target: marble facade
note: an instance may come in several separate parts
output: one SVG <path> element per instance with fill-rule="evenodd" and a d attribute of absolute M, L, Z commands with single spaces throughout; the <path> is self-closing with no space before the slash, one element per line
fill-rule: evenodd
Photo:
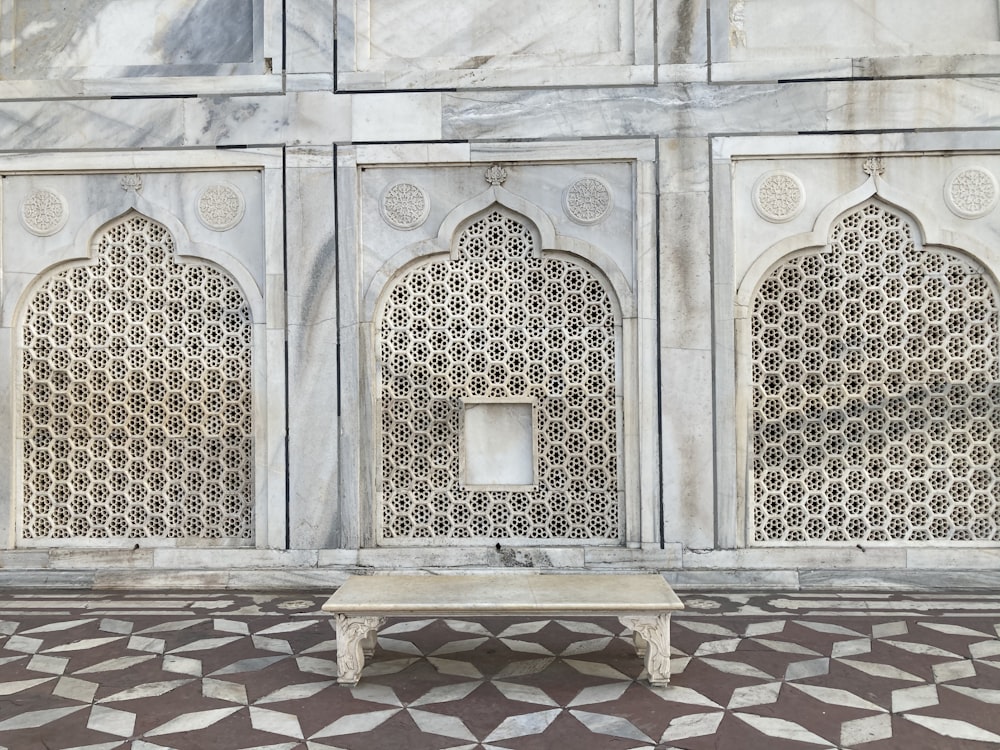
<path fill-rule="evenodd" d="M 1000 16 L 993 0 L 957 0 L 944 12 L 934 3 L 614 0 L 580 11 L 578 3 L 406 2 L 310 0 L 4 2 L 0 3 L 0 274 L 0 378 L 1 582 L 22 585 L 331 585 L 357 569 L 661 569 L 675 586 L 997 586 L 1000 498 L 998 402 L 985 381 L 999 378 L 996 293 L 1000 262 L 1000 145 L 991 129 L 1000 113 Z M 210 417 L 158 433 L 155 402 L 212 414 L 197 361 L 165 391 L 126 385 L 153 372 L 94 384 L 89 373 L 113 360 L 145 362 L 160 309 L 128 307 L 123 330 L 93 325 L 94 285 L 70 289 L 65 322 L 47 306 L 48 285 L 98 267 L 119 222 L 142 218 L 129 243 L 167 233 L 177 266 L 210 269 L 239 291 L 247 323 L 246 371 L 219 382 L 244 381 L 242 441 L 217 448 Z M 780 274 L 821 257 L 866 206 L 879 227 L 903 227 L 905 265 L 874 282 L 880 261 L 859 259 L 853 287 L 817 272 L 799 285 Z M 420 403 L 427 331 L 466 325 L 481 332 L 452 335 L 426 366 L 457 408 L 407 422 Z M 246 533 L 196 531 L 201 482 L 218 483 L 222 516 L 247 513 Z M 591 349 L 565 341 L 573 288 L 584 277 L 592 294 Z M 491 269 L 503 289 L 474 300 L 476 262 L 523 247 L 523 260 Z M 178 312 L 175 347 L 200 361 L 211 336 Z M 802 304 L 827 305 L 823 343 L 810 347 L 797 333 L 813 324 Z M 435 273 L 453 280 L 418 303 L 451 311 L 439 321 L 411 301 Z M 518 299 L 537 300 L 540 331 L 519 323 Z M 768 284 L 782 286 L 778 323 L 766 322 Z M 827 373 L 819 394 L 791 397 L 811 372 Z M 122 288 L 157 275 L 122 261 Z M 769 348 L 760 327 L 787 325 L 789 342 Z M 856 245 L 895 252 L 876 226 Z M 586 405 L 547 407 L 577 386 Z M 865 304 L 836 306 L 823 283 Z M 158 532 L 168 507 L 186 531 Z M 473 253 L 479 232 L 495 238 L 483 258 Z M 894 355 L 869 342 L 902 334 Z M 494 353 L 482 361 L 467 352 L 488 339 Z M 120 408 L 94 409 L 103 388 Z M 542 268 L 537 288 L 512 282 Z M 73 450 L 108 456 L 76 465 Z M 31 333 L 39 315 L 60 331 Z M 437 497 L 445 475 L 459 490 Z M 494 311 L 476 325 L 474 305 Z"/>

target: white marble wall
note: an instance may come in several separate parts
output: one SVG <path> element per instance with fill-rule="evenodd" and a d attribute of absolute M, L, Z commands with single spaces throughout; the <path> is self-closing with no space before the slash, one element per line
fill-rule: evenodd
<path fill-rule="evenodd" d="M 253 550 L 18 550 L 9 533 L 14 492 L 11 363 L 0 369 L 0 495 L 6 504 L 0 583 L 117 585 L 143 579 L 151 585 L 332 585 L 349 569 L 421 567 L 656 568 L 680 585 L 927 585 L 927 580 L 997 586 L 997 549 L 986 544 L 959 554 L 943 547 L 764 549 L 748 547 L 740 525 L 746 481 L 736 325 L 739 286 L 789 237 L 813 233 L 822 210 L 865 183 L 860 163 L 871 154 L 885 158 L 885 190 L 937 234 L 975 246 L 990 269 L 1000 269 L 1000 225 L 994 213 L 970 219 L 949 209 L 943 188 L 954 169 L 978 167 L 1000 176 L 1000 18 L 995 0 L 680 0 L 615 0 L 600 3 L 389 0 L 70 0 L 0 0 L 0 168 L 3 196 L 0 351 L 14 352 L 9 326 L 20 291 L 47 265 L 86 251 L 84 218 L 142 201 L 170 212 L 196 245 L 221 246 L 260 295 L 263 325 L 260 415 L 268 435 L 257 458 L 263 526 Z M 602 247 L 603 267 L 627 294 L 630 402 L 626 400 L 629 545 L 621 548 L 385 549 L 372 544 L 370 406 L 364 403 L 371 303 L 393 258 L 408 247 L 434 242 L 452 209 L 487 190 L 481 171 L 492 162 L 508 167 L 506 189 L 548 217 L 554 234 Z M 192 214 L 192 198 L 204 181 L 223 174 L 248 196 L 245 220 L 223 241 Z M 749 197 L 759 175 L 775 169 L 794 173 L 805 187 L 805 206 L 785 223 L 763 221 Z M 561 205 L 566 182 L 581 174 L 597 176 L 614 189 L 614 210 L 605 222 L 587 226 L 571 221 Z M 44 238 L 26 233 L 16 211 L 26 190 L 56 188 L 69 207 L 67 224 Z M 409 230 L 388 225 L 377 209 L 383 189 L 399 180 L 421 185 L 431 200 L 424 223 Z M 144 174 L 144 193 L 137 198 L 112 184 L 123 171 Z"/>

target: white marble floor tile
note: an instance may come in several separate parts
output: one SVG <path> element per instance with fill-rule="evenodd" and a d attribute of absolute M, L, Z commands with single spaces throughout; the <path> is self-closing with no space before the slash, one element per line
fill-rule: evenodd
<path fill-rule="evenodd" d="M 908 624 L 904 621 L 897 621 L 886 623 L 877 623 L 872 626 L 872 637 L 877 639 L 907 634 L 908 630 Z"/>
<path fill-rule="evenodd" d="M 949 662 L 938 664 L 932 666 L 935 682 L 940 683 L 948 682 L 976 676 L 976 671 L 974 663 L 970 660 L 963 660 L 961 661 Z"/>
<path fill-rule="evenodd" d="M 645 742 L 652 744 L 653 740 L 640 730 L 632 723 L 620 717 L 571 709 L 569 713 L 592 732 L 624 739 Z"/>
<path fill-rule="evenodd" d="M 249 707 L 251 725 L 254 729 L 300 739 L 304 739 L 301 727 L 298 718 L 293 714 L 253 706 Z"/>
<path fill-rule="evenodd" d="M 815 734 L 798 724 L 781 718 L 742 713 L 736 713 L 735 716 L 767 736 L 829 747 L 830 742 Z"/>
<path fill-rule="evenodd" d="M 508 638 L 500 638 L 498 639 L 514 652 L 544 655 L 552 655 L 553 653 L 550 649 L 539 643 Z M 441 653 L 440 648 L 436 653 Z"/>
<path fill-rule="evenodd" d="M 192 682 L 189 678 L 180 680 L 162 681 L 142 684 L 116 693 L 101 699 L 98 703 L 107 703 L 163 696 L 168 693 Z"/>
<path fill-rule="evenodd" d="M 870 653 L 872 647 L 871 640 L 867 638 L 839 641 L 833 644 L 831 651 L 832 657 L 839 658 Z"/>
<path fill-rule="evenodd" d="M 255 705 L 262 705 L 278 702 L 300 700 L 311 697 L 316 694 L 329 687 L 336 684 L 334 680 L 322 681 L 285 686 L 262 697 L 255 701 Z"/>
<path fill-rule="evenodd" d="M 486 642 L 488 638 L 482 637 L 480 638 L 465 639 L 449 642 L 444 644 L 434 651 L 433 655 L 438 656 L 466 652 L 471 651 Z"/>
<path fill-rule="evenodd" d="M 473 663 L 457 660 L 444 659 L 436 657 L 428 657 L 428 661 L 439 673 L 475 679 L 484 677 L 482 673 Z"/>
<path fill-rule="evenodd" d="M 193 712 L 182 714 L 147 732 L 146 736 L 156 736 L 186 732 L 191 732 L 206 728 L 215 724 L 231 715 L 237 711 L 243 710 L 241 706 Z"/>
<path fill-rule="evenodd" d="M 830 659 L 826 657 L 791 663 L 786 668 L 784 679 L 787 681 L 799 680 L 829 674 Z"/>
<path fill-rule="evenodd" d="M 963 686 L 947 685 L 943 685 L 946 689 L 954 691 L 981 702 L 994 705 L 1000 705 L 1000 689 L 975 688 Z"/>
<path fill-rule="evenodd" d="M 163 657 L 162 667 L 164 671 L 200 677 L 202 674 L 202 661 L 197 659 L 182 657 L 171 655 L 167 655 Z"/>
<path fill-rule="evenodd" d="M 211 675 L 216 676 L 237 674 L 242 673 L 259 671 L 279 662 L 287 660 L 288 656 L 276 656 L 272 657 L 257 657 L 240 660 L 212 672 Z"/>
<path fill-rule="evenodd" d="M 413 709 L 409 709 L 408 713 L 422 732 L 463 740 L 470 740 L 475 742 L 477 738 L 460 718 L 451 716 Z"/>
<path fill-rule="evenodd" d="M 563 657 L 593 653 L 603 651 L 610 644 L 612 637 L 593 638 L 587 640 L 577 641 L 570 644 L 559 654 Z"/>
<path fill-rule="evenodd" d="M 134 623 L 128 621 L 109 618 L 103 618 L 98 628 L 104 632 L 115 633 L 121 635 L 130 635 L 134 627 Z"/>
<path fill-rule="evenodd" d="M 739 687 L 734 690 L 727 706 L 728 710 L 765 705 L 770 705 L 777 702 L 782 685 L 782 682 L 772 682 L 763 684 Z"/>
<path fill-rule="evenodd" d="M 936 685 L 924 685 L 917 687 L 899 689 L 892 691 L 891 698 L 892 712 L 896 714 L 915 709 L 938 705 L 939 699 Z"/>
<path fill-rule="evenodd" d="M 581 674 L 615 680 L 624 680 L 629 681 L 632 679 L 620 671 L 609 665 L 604 663 L 572 659 L 564 659 L 563 662 Z"/>
<path fill-rule="evenodd" d="M 660 739 L 660 743 L 664 743 L 715 734 L 726 712 L 719 711 L 686 715 L 672 719 Z"/>
<path fill-rule="evenodd" d="M 98 683 L 88 681 L 66 676 L 61 676 L 53 689 L 53 695 L 64 698 L 84 703 L 91 703 L 99 687 Z"/>
<path fill-rule="evenodd" d="M 483 742 L 495 742 L 508 740 L 520 737 L 542 734 L 561 713 L 561 709 L 552 709 L 544 711 L 523 714 L 507 717 L 485 738 Z"/>
<path fill-rule="evenodd" d="M 74 672 L 73 674 L 92 674 L 124 670 L 153 659 L 158 658 L 153 655 L 144 655 L 140 656 L 134 656 L 113 658 Z"/>
<path fill-rule="evenodd" d="M 542 629 L 552 621 L 546 620 L 541 621 L 535 621 L 512 624 L 496 635 L 499 638 L 511 638 L 517 636 L 536 633 Z"/>
<path fill-rule="evenodd" d="M 143 636 L 133 636 L 129 639 L 128 646 L 130 650 L 144 651 L 158 654 L 162 654 L 165 648 L 165 640 L 161 638 L 155 638 Z"/>
<path fill-rule="evenodd" d="M 19 714 L 0 721 L 0 731 L 10 731 L 41 727 L 84 709 L 87 706 L 72 706 L 62 708 L 46 709 Z"/>
<path fill-rule="evenodd" d="M 629 687 L 628 683 L 621 682 L 604 685 L 593 686 L 585 688 L 578 693 L 577 696 L 567 703 L 567 707 L 589 705 L 613 701 L 619 699 Z"/>
<path fill-rule="evenodd" d="M 923 716 L 908 713 L 903 716 L 908 720 L 920 725 L 942 736 L 958 739 L 1000 744 L 1000 735 L 986 730 L 965 721 L 936 717 Z"/>
<path fill-rule="evenodd" d="M 135 727 L 136 717 L 135 713 L 110 708 L 103 706 L 96 705 L 92 707 L 87 727 L 93 730 L 123 737 L 128 737 L 132 735 Z"/>
<path fill-rule="evenodd" d="M 49 656 L 40 654 L 35 654 L 29 661 L 26 668 L 29 670 L 59 675 L 64 673 L 69 662 L 67 658 Z"/>
<path fill-rule="evenodd" d="M 14 695 L 18 693 L 31 688 L 51 681 L 56 679 L 56 677 L 48 677 L 43 678 L 24 680 L 20 680 L 8 682 L 0 682 L 0 696 Z"/>
<path fill-rule="evenodd" d="M 205 697 L 244 705 L 248 705 L 248 697 L 245 685 L 228 681 L 206 678 L 201 681 L 202 689 L 202 695 Z"/>
<path fill-rule="evenodd" d="M 837 660 L 839 663 L 844 664 L 867 674 L 877 677 L 915 682 L 924 682 L 923 678 L 891 665 L 874 662 L 868 662 L 843 658 Z"/>
<path fill-rule="evenodd" d="M 169 654 L 187 653 L 201 651 L 215 650 L 234 642 L 240 640 L 240 637 L 219 637 L 202 639 L 180 646 L 170 650 Z"/>
<path fill-rule="evenodd" d="M 357 714 L 350 714 L 341 717 L 314 734 L 309 739 L 370 732 L 401 711 L 401 707 Z"/>
<path fill-rule="evenodd" d="M 419 698 L 408 703 L 411 707 L 429 705 L 447 702 L 459 701 L 467 697 L 474 691 L 480 687 L 482 683 L 479 681 L 442 686 L 433 688 Z"/>
<path fill-rule="evenodd" d="M 950 651 L 926 644 L 903 641 L 890 640 L 886 639 L 881 642 L 912 653 L 954 659 L 962 659 L 960 655 Z"/>
<path fill-rule="evenodd" d="M 546 669 L 555 661 L 554 657 L 549 658 L 521 660 L 509 663 L 505 666 L 496 674 L 495 679 L 509 679 L 538 673 Z"/>
<path fill-rule="evenodd" d="M 846 707 L 879 712 L 884 712 L 888 709 L 879 706 L 846 690 L 815 685 L 797 684 L 790 686 L 817 700 L 827 704 Z"/>
<path fill-rule="evenodd" d="M 555 620 L 555 622 L 567 630 L 574 633 L 608 636 L 614 635 L 611 631 L 595 623 L 576 620 Z"/>
<path fill-rule="evenodd" d="M 533 686 L 516 683 L 509 683 L 501 681 L 494 681 L 493 685 L 503 696 L 509 700 L 522 702 L 546 706 L 556 706 L 559 704 L 546 693 L 538 688 Z"/>
<path fill-rule="evenodd" d="M 708 658 L 701 658 L 701 662 L 708 665 L 721 672 L 746 677 L 769 681 L 774 680 L 773 676 L 751 665 L 742 662 Z"/>
<path fill-rule="evenodd" d="M 888 714 L 860 718 L 844 722 L 841 726 L 840 745 L 845 748 L 879 740 L 889 739 L 893 736 L 892 719 Z"/>
<path fill-rule="evenodd" d="M 771 635 L 783 632 L 787 624 L 787 620 L 776 620 L 772 621 L 751 623 L 745 628 L 744 637 L 755 637 L 765 635 Z"/>
<path fill-rule="evenodd" d="M 820 656 L 819 652 L 796 643 L 755 637 L 749 640 L 755 643 L 778 652 L 790 654 Z"/>
<path fill-rule="evenodd" d="M 732 653 L 736 651 L 743 639 L 738 638 L 710 641 L 701 644 L 695 652 L 694 656 L 696 657 L 713 654 L 721 654 Z"/>

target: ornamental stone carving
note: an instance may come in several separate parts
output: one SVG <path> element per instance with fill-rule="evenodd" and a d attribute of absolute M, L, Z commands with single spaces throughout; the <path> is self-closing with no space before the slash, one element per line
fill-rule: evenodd
<path fill-rule="evenodd" d="M 45 188 L 34 190 L 22 201 L 20 208 L 20 218 L 23 225 L 29 232 L 38 236 L 50 236 L 61 230 L 65 225 L 68 218 L 68 208 L 65 200 L 60 194 L 50 189 Z"/>
<path fill-rule="evenodd" d="M 205 226 L 214 231 L 222 232 L 233 228 L 242 220 L 245 210 L 245 202 L 242 194 L 239 189 L 229 183 L 217 183 L 205 187 L 200 193 L 197 204 L 198 217 Z"/>
<path fill-rule="evenodd" d="M 972 219 L 981 217 L 992 211 L 997 204 L 999 195 L 997 179 L 991 172 L 983 168 L 967 168 L 954 171 L 946 181 L 944 193 L 945 200 L 950 210 L 961 218 Z"/>
<path fill-rule="evenodd" d="M 805 201 L 805 190 L 800 180 L 793 174 L 783 171 L 774 171 L 762 175 L 754 185 L 752 196 L 754 208 L 761 217 L 772 223 L 782 223 L 792 220 L 802 211 Z"/>
<path fill-rule="evenodd" d="M 429 197 L 423 189 L 411 183 L 401 182 L 388 186 L 383 193 L 380 205 L 380 211 L 383 218 L 390 226 L 402 230 L 412 230 L 422 225 L 429 215 L 430 205 Z"/>
<path fill-rule="evenodd" d="M 138 194 L 143 190 L 143 183 L 142 176 L 135 173 L 122 175 L 120 179 L 120 186 L 125 192 L 134 191 Z"/>
<path fill-rule="evenodd" d="M 587 225 L 600 222 L 609 214 L 613 204 L 611 187 L 602 179 L 592 176 L 579 179 L 571 184 L 564 193 L 563 199 L 564 209 L 569 217 L 576 223 Z"/>

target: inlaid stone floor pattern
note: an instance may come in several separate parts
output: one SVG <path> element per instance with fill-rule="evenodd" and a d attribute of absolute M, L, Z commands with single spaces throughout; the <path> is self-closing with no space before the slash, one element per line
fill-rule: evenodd
<path fill-rule="evenodd" d="M 330 592 L 248 594 L 216 593 L 124 594 L 0 592 L 0 746 L 14 750 L 158 750 L 441 749 L 730 749 L 857 748 L 862 750 L 1000 748 L 1000 596 L 964 595 L 680 594 L 688 609 L 674 616 L 674 678 L 669 688 L 649 688 L 627 631 L 613 618 L 542 620 L 515 618 L 390 620 L 381 631 L 375 654 L 354 689 L 336 685 L 336 641 L 331 619 L 319 609 Z"/>

